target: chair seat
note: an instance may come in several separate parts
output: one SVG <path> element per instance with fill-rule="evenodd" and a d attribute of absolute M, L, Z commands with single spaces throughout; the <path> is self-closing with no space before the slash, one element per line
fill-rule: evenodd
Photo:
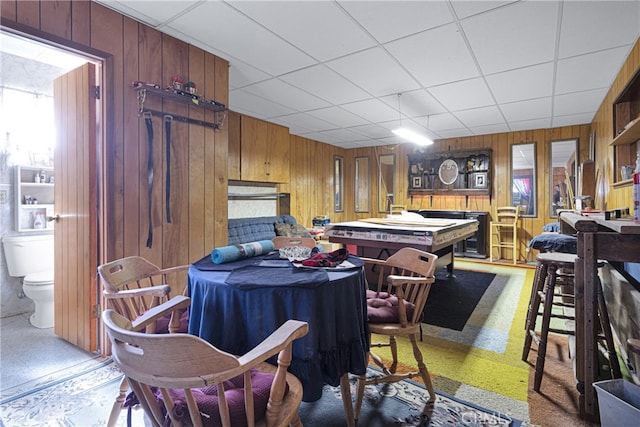
<path fill-rule="evenodd" d="M 171 319 L 171 315 L 169 314 L 161 317 L 157 321 L 154 333 L 159 334 L 165 334 L 169 333 L 169 326 Z M 188 333 L 188 322 L 189 314 L 187 309 L 181 309 L 180 312 L 180 322 L 178 330 L 175 332 L 180 333 Z"/>
<path fill-rule="evenodd" d="M 218 385 L 212 385 L 205 387 L 191 389 L 198 407 L 202 415 L 202 422 L 204 427 L 218 427 L 222 425 L 219 409 Z M 225 390 L 224 394 L 228 404 L 231 425 L 246 425 L 246 415 L 244 393 L 244 373 L 224 382 Z M 264 417 L 266 413 L 270 390 L 274 378 L 274 374 L 262 372 L 257 369 L 251 369 L 251 380 L 255 414 L 256 421 Z M 167 389 L 168 393 L 175 404 L 173 412 L 178 420 L 189 423 L 189 417 L 184 389 Z M 133 391 L 127 398 L 124 407 L 133 406 L 140 403 Z M 155 389 L 155 399 L 161 404 L 162 411 L 166 411 L 163 397 L 159 389 Z"/>
<path fill-rule="evenodd" d="M 377 293 L 371 290 L 367 290 L 366 296 L 367 300 L 367 314 L 369 323 L 395 323 L 396 328 L 399 321 L 400 321 L 398 309 L 398 298 L 394 295 L 384 292 Z M 411 318 L 415 309 L 415 305 L 412 303 L 405 300 L 404 303 L 408 318 Z"/>

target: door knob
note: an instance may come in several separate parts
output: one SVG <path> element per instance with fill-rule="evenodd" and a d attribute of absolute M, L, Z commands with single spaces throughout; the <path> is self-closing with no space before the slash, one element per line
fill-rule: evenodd
<path fill-rule="evenodd" d="M 55 221 L 56 223 L 59 222 L 60 216 L 59 214 L 55 214 L 54 216 L 49 216 L 47 217 L 47 221 L 50 222 Z"/>

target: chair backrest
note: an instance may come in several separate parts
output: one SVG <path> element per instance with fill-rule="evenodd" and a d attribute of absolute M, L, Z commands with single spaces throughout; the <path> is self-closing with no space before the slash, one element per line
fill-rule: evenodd
<path fill-rule="evenodd" d="M 435 274 L 437 255 L 409 247 L 403 247 L 385 260 L 379 260 L 364 258 L 365 263 L 375 265 L 374 269 L 377 276 L 377 294 L 384 292 L 397 295 L 415 306 L 412 317 L 406 320 L 413 324 L 418 322 L 427 299 L 431 286 L 435 281 Z M 405 307 L 400 304 L 398 309 L 402 312 Z"/>
<path fill-rule="evenodd" d="M 517 223 L 519 218 L 520 208 L 519 206 L 505 206 L 501 207 L 496 207 L 496 217 L 497 215 L 496 221 L 502 223 Z"/>
<path fill-rule="evenodd" d="M 127 319 L 133 321 L 152 308 L 157 306 L 171 297 L 172 287 L 168 284 L 169 276 L 188 269 L 189 265 L 162 269 L 144 258 L 137 256 L 131 256 L 103 264 L 98 267 L 98 272 L 103 285 L 103 294 L 106 300 L 107 308 L 112 308 Z M 146 332 L 155 332 L 155 326 L 149 325 Z M 174 294 L 178 292 L 173 290 Z"/>
<path fill-rule="evenodd" d="M 394 204 L 390 205 L 390 214 L 401 214 L 402 212 L 407 210 L 406 205 L 399 205 Z"/>
<path fill-rule="evenodd" d="M 137 398 L 154 425 L 165 425 L 165 418 L 170 418 L 173 425 L 182 425 L 180 415 L 191 420 L 192 425 L 201 426 L 203 416 L 219 419 L 217 425 L 230 426 L 239 415 L 243 424 L 253 425 L 254 419 L 267 417 L 278 425 L 286 425 L 286 421 L 296 417 L 302 394 L 302 387 L 299 381 L 286 372 L 292 356 L 292 341 L 308 333 L 308 325 L 304 322 L 291 320 L 246 355 L 237 357 L 219 350 L 199 337 L 181 333 L 160 335 L 134 332 L 130 321 L 109 308 L 101 315 L 110 340 L 114 359 L 126 377 Z M 268 404 L 258 412 L 254 406 L 252 387 L 258 380 L 263 382 L 267 375 Z M 240 415 L 235 411 L 239 408 L 229 408 L 239 399 L 224 393 L 239 381 L 240 386 L 232 389 L 231 393 L 245 398 L 240 399 Z M 274 355 L 279 355 L 277 369 L 265 361 Z M 263 368 L 269 371 L 268 375 L 258 373 Z M 245 389 L 238 395 L 238 388 Z M 214 396 L 206 400 L 204 395 Z M 261 414 L 266 407 L 266 414 Z"/>
<path fill-rule="evenodd" d="M 297 237 L 281 236 L 277 236 L 272 239 L 275 249 L 278 249 L 289 246 L 305 246 L 312 249 L 316 247 L 316 243 L 315 239 L 306 237 Z"/>

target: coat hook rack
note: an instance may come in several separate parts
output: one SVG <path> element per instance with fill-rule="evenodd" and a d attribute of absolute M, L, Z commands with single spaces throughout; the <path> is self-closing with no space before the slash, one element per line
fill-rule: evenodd
<path fill-rule="evenodd" d="M 183 91 L 178 91 L 171 89 L 161 89 L 158 85 L 137 81 L 133 81 L 133 90 L 137 91 L 138 107 L 138 115 L 145 113 L 155 114 L 162 116 L 168 113 L 156 110 L 146 109 L 144 105 L 147 95 L 157 96 L 161 98 L 192 106 L 200 107 L 214 113 L 215 121 L 208 121 L 172 114 L 173 119 L 177 121 L 208 127 L 218 130 L 222 128 L 222 125 L 226 116 L 227 107 L 223 104 L 213 100 L 207 100 L 200 96 Z"/>

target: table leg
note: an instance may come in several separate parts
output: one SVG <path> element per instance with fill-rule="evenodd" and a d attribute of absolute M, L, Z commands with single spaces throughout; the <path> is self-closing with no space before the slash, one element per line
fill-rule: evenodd
<path fill-rule="evenodd" d="M 349 376 L 346 372 L 341 378 L 340 384 L 343 403 L 347 425 L 349 427 L 355 427 L 355 422 L 353 406 L 351 396 Z"/>

